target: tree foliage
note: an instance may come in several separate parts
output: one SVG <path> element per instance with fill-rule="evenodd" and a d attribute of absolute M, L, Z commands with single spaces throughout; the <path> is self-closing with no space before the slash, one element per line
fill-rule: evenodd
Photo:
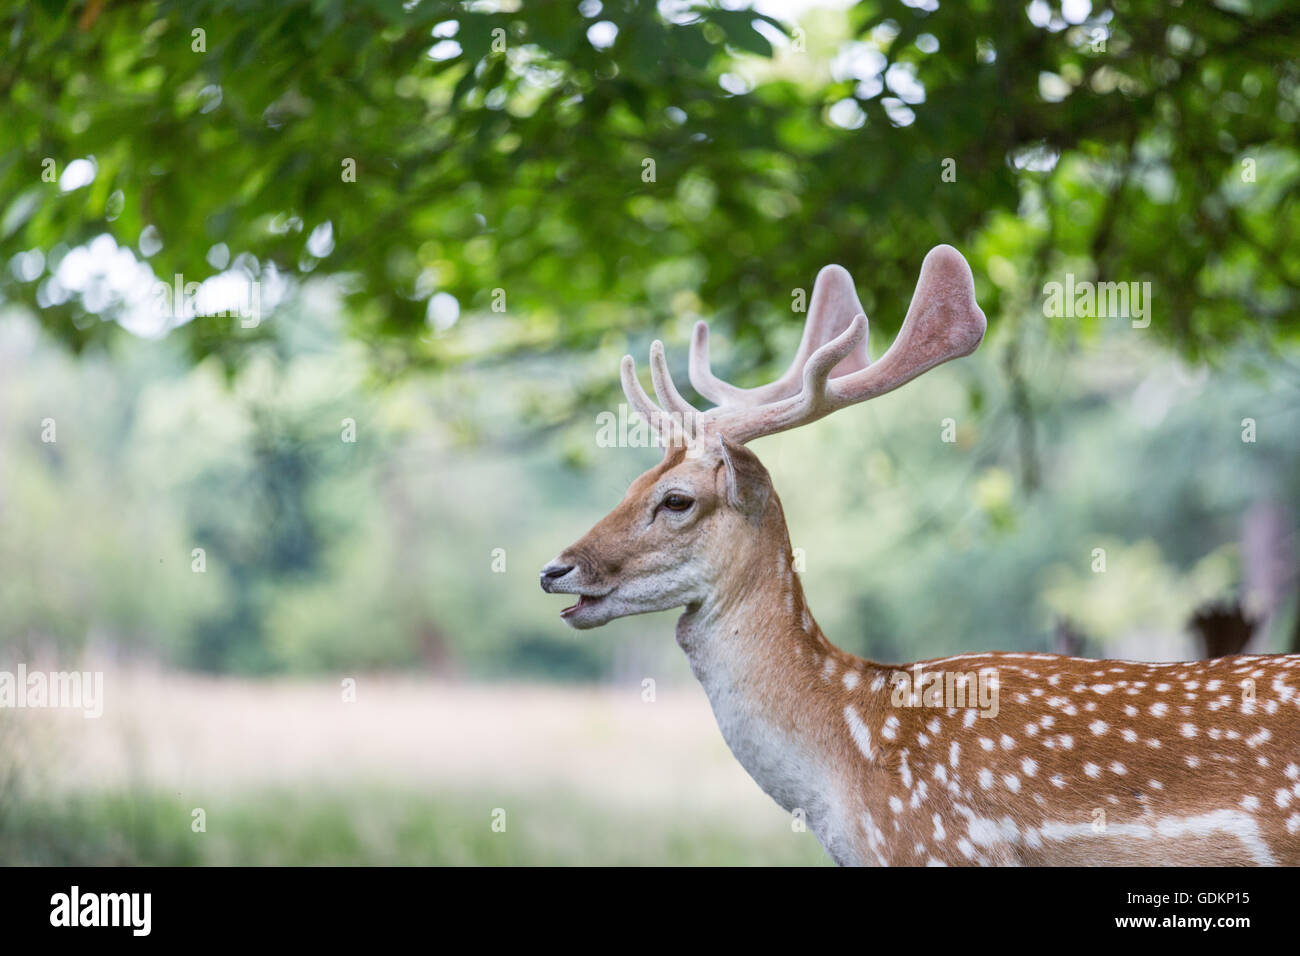
<path fill-rule="evenodd" d="M 105 232 L 148 263 L 156 277 L 200 281 L 231 267 L 256 275 L 336 275 L 348 295 L 350 330 L 383 369 L 590 347 L 608 337 L 705 314 L 736 338 L 756 376 L 773 354 L 771 330 L 822 264 L 837 260 L 855 273 L 874 324 L 896 327 L 925 250 L 950 241 L 972 253 L 986 310 L 995 318 L 1021 309 L 1025 292 L 1061 268 L 1120 281 L 1151 281 L 1160 304 L 1152 329 L 1184 351 L 1201 353 L 1249 331 L 1268 343 L 1295 335 L 1300 271 L 1297 129 L 1300 112 L 1300 16 L 1294 4 L 1267 0 L 1173 4 L 1158 0 L 1115 0 L 1068 24 L 1058 3 L 866 1 L 846 12 L 785 25 L 742 8 L 626 1 L 496 3 L 198 0 L 71 4 L 10 2 L 0 14 L 0 262 L 0 297 L 38 307 L 43 325 L 76 350 L 112 337 L 123 294 L 59 288 L 56 268 L 70 250 Z M 231 364 L 269 329 L 204 319 L 177 328 L 194 357 L 216 354 Z M 48 159 L 61 176 L 75 159 L 93 159 L 95 178 L 79 188 L 41 178 Z M 430 299 L 441 292 L 454 297 L 462 315 L 453 334 L 438 334 L 457 314 L 430 325 Z"/>

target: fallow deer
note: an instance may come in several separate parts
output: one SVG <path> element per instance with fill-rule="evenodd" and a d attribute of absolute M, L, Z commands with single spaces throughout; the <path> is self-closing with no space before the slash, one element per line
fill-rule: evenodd
<path fill-rule="evenodd" d="M 874 363 L 867 357 L 867 323 L 847 271 L 828 265 L 817 277 L 801 344 L 787 373 L 771 384 L 746 391 L 710 373 L 707 325 L 695 326 L 690 355 L 690 381 L 716 408 L 698 412 L 675 389 L 659 341 L 649 355 L 657 406 L 641 388 L 631 356 L 623 358 L 622 383 L 630 404 L 659 431 L 667 448 L 663 462 L 635 480 L 622 503 L 540 572 L 543 590 L 579 597 L 561 616 L 572 628 L 593 628 L 623 616 L 683 607 L 675 632 L 733 754 L 768 795 L 789 812 L 800 811 L 831 857 L 840 864 L 921 865 L 1300 864 L 1300 655 L 1228 657 L 1209 661 L 1161 663 L 1085 659 L 1041 653 L 972 653 L 893 668 L 848 654 L 829 643 L 812 618 L 796 573 L 782 508 L 763 465 L 744 444 L 888 392 L 940 363 L 973 352 L 986 331 L 968 264 L 954 248 L 939 245 L 926 256 L 909 310 L 893 345 Z"/>

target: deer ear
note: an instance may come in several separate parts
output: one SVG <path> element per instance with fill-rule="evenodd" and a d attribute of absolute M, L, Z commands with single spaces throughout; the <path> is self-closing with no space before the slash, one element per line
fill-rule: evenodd
<path fill-rule="evenodd" d="M 759 518 L 765 510 L 771 490 L 770 476 L 755 454 L 743 445 L 734 443 L 724 436 L 719 436 L 722 462 L 725 470 L 726 488 L 728 502 L 732 507 L 751 518 Z"/>

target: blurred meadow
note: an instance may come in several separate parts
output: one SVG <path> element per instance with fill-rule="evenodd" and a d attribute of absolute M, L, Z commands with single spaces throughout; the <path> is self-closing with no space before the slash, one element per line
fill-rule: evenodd
<path fill-rule="evenodd" d="M 981 350 L 872 403 L 754 444 L 781 494 L 810 604 L 828 637 L 849 651 L 893 663 L 976 650 L 1044 650 L 1159 661 L 1204 655 L 1188 619 L 1205 605 L 1239 606 L 1254 624 L 1251 651 L 1300 650 L 1296 533 L 1300 503 L 1300 136 L 1300 14 L 1288 3 L 1045 2 L 673 3 L 172 3 L 0 4 L 0 433 L 0 669 L 103 671 L 104 714 L 0 707 L 0 864 L 827 864 L 824 852 L 751 782 L 726 748 L 663 613 L 571 632 L 537 570 L 609 510 L 657 456 L 652 448 L 604 447 L 598 415 L 618 408 L 617 360 L 661 337 L 682 388 L 692 323 L 709 319 L 720 372 L 747 386 L 772 378 L 796 348 L 813 276 L 828 261 L 849 267 L 870 318 L 873 356 L 892 341 L 926 250 L 949 241 L 969 257 L 990 331 Z M 1045 287 L 1077 280 L 1149 283 L 1149 317 L 1054 313 Z"/>

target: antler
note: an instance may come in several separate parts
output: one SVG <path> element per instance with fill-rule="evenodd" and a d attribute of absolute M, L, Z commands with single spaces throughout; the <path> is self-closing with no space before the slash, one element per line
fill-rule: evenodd
<path fill-rule="evenodd" d="M 790 366 L 781 378 L 770 384 L 750 389 L 741 389 L 715 377 L 710 368 L 707 322 L 696 322 L 690 351 L 689 378 L 697 392 L 717 405 L 759 406 L 790 397 L 797 393 L 802 383 L 802 370 L 814 352 L 844 331 L 856 315 L 863 313 L 851 276 L 842 266 L 828 265 L 821 270 L 816 279 L 801 343 Z M 865 335 L 859 346 L 836 367 L 841 376 L 869 366 Z"/>
<path fill-rule="evenodd" d="M 926 255 L 910 306 L 894 343 L 873 365 L 867 355 L 867 322 L 847 271 L 838 266 L 827 266 L 818 274 L 801 343 L 791 366 L 777 381 L 752 389 L 740 389 L 715 377 L 709 369 L 707 325 L 702 321 L 695 326 L 690 358 L 690 380 L 698 392 L 718 405 L 702 413 L 683 399 L 672 383 L 660 341 L 651 347 L 651 372 L 660 407 L 650 400 L 637 379 L 633 359 L 625 355 L 622 366 L 623 389 L 632 405 L 652 424 L 668 444 L 698 441 L 706 435 L 723 434 L 739 444 L 811 422 L 842 408 L 891 391 L 940 363 L 972 353 L 983 338 L 987 320 L 975 301 L 973 277 L 965 259 L 951 246 L 939 245 Z"/>

